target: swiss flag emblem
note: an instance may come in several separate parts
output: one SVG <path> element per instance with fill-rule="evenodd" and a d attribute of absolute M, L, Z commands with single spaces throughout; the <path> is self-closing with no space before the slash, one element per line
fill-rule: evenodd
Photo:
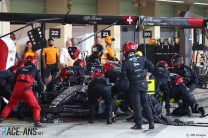
<path fill-rule="evenodd" d="M 123 16 L 123 20 L 126 25 L 136 25 L 137 19 L 139 17 L 135 16 Z"/>

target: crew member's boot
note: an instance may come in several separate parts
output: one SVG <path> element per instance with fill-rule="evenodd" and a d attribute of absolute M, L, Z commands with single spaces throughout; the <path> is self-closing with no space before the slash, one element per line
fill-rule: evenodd
<path fill-rule="evenodd" d="M 204 107 L 202 106 L 203 107 L 199 107 L 198 110 L 201 115 L 201 117 L 205 117 L 206 112 L 205 111 Z"/>
<path fill-rule="evenodd" d="M 142 126 L 140 125 L 136 125 L 130 128 L 133 129 L 142 130 Z"/>
<path fill-rule="evenodd" d="M 40 121 L 36 121 L 34 124 L 34 127 L 44 127 L 44 126 Z"/>
<path fill-rule="evenodd" d="M 149 125 L 149 129 L 154 129 L 154 122 L 150 122 Z"/>
<path fill-rule="evenodd" d="M 88 123 L 93 124 L 94 122 L 93 118 L 92 120 L 91 118 L 88 122 Z"/>
<path fill-rule="evenodd" d="M 2 117 L 0 117 L 0 123 L 5 119 Z"/>
<path fill-rule="evenodd" d="M 198 109 L 198 107 L 199 109 L 198 104 L 194 104 L 192 111 L 194 113 L 199 113 Z"/>
<path fill-rule="evenodd" d="M 115 123 L 116 123 L 116 117 L 112 117 L 112 122 Z"/>
<path fill-rule="evenodd" d="M 106 124 L 112 124 L 112 119 L 110 118 L 108 118 L 106 122 Z"/>

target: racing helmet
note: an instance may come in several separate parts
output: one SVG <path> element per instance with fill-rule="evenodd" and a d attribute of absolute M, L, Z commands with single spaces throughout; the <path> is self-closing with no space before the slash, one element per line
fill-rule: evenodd
<path fill-rule="evenodd" d="M 157 68 L 161 67 L 167 70 L 168 68 L 168 63 L 165 61 L 159 61 L 156 66 Z"/>
<path fill-rule="evenodd" d="M 123 49 L 124 50 L 122 50 L 125 57 L 127 57 L 127 55 L 131 52 L 135 52 L 136 50 L 136 44 L 133 42 L 126 42 L 125 44 L 124 42 Z"/>
<path fill-rule="evenodd" d="M 27 65 L 31 64 L 36 67 L 37 67 L 37 62 L 38 62 L 36 58 L 32 56 L 27 56 L 25 60 L 25 65 Z"/>
<path fill-rule="evenodd" d="M 175 79 L 175 84 L 178 85 L 182 84 L 184 81 L 183 82 L 183 77 L 179 76 L 176 76 Z"/>
<path fill-rule="evenodd" d="M 112 38 L 112 36 L 109 36 L 105 37 L 105 43 L 110 44 L 112 44 L 112 41 L 115 41 L 115 38 Z"/>
<path fill-rule="evenodd" d="M 63 67 L 60 72 L 59 76 L 63 79 L 69 79 L 70 77 L 73 73 L 71 72 L 72 70 L 71 69 L 67 67 Z"/>
<path fill-rule="evenodd" d="M 103 53 L 103 46 L 99 44 L 95 44 L 97 45 L 94 45 L 92 49 L 92 53 L 97 57 L 101 57 Z"/>
<path fill-rule="evenodd" d="M 98 77 L 103 77 L 105 75 L 103 73 L 98 70 L 92 73 L 92 78 L 93 80 Z"/>
<path fill-rule="evenodd" d="M 78 66 L 84 69 L 84 67 L 85 65 L 83 60 L 79 59 L 78 59 L 74 62 L 73 66 Z"/>
<path fill-rule="evenodd" d="M 183 58 L 180 54 L 176 54 L 172 56 L 174 57 L 171 58 L 171 64 L 174 68 L 178 68 L 181 67 L 182 63 L 183 65 Z"/>
<path fill-rule="evenodd" d="M 109 62 L 106 62 L 103 67 L 104 74 L 106 74 L 109 70 L 110 68 L 114 67 L 113 63 Z"/>
<path fill-rule="evenodd" d="M 103 71 L 103 67 L 101 66 L 93 66 L 92 72 L 91 76 L 93 80 L 98 77 L 100 77 L 104 76 Z"/>

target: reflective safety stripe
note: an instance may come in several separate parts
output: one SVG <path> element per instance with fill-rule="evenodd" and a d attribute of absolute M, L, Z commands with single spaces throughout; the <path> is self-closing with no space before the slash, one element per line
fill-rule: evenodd
<path fill-rule="evenodd" d="M 148 83 L 148 91 L 147 89 L 148 93 L 149 94 L 155 94 L 155 80 L 153 79 L 151 79 L 147 81 Z"/>

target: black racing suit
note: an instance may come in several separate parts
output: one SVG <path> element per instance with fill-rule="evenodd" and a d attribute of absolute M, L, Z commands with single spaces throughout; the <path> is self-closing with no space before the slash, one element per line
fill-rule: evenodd
<path fill-rule="evenodd" d="M 2 70 L 4 71 L 0 71 L 0 96 L 2 96 L 6 98 L 8 101 L 11 95 L 12 89 L 14 84 L 14 80 L 15 74 L 8 70 Z"/>
<path fill-rule="evenodd" d="M 91 74 L 93 72 L 92 69 L 93 66 L 99 66 L 101 63 L 101 59 L 97 56 L 95 54 L 92 54 L 86 59 L 87 67 L 86 73 L 88 74 Z"/>
<path fill-rule="evenodd" d="M 137 124 L 138 126 L 142 125 L 142 106 L 147 118 L 147 119 L 149 122 L 153 122 L 154 121 L 148 98 L 147 91 L 146 71 L 144 70 L 148 69 L 148 72 L 152 72 L 153 70 L 153 64 L 149 61 L 144 58 L 145 57 L 139 56 L 131 55 L 123 62 L 122 67 L 120 79 L 121 81 L 126 79 L 126 77 L 129 81 L 129 92 L 133 107 L 136 126 Z"/>
<path fill-rule="evenodd" d="M 68 71 L 71 72 L 70 79 L 69 77 L 70 86 L 78 85 L 82 83 L 83 81 L 84 75 L 84 71 L 81 67 L 77 66 L 72 66 L 74 67 L 70 67 L 69 66 Z"/>
<path fill-rule="evenodd" d="M 156 95 L 160 94 L 159 93 L 160 90 L 163 94 L 165 101 L 165 106 L 166 110 L 169 110 L 170 109 L 170 105 L 169 101 L 170 99 L 169 92 L 169 88 L 168 83 L 170 76 L 170 72 L 167 70 L 161 67 L 157 67 L 159 68 L 155 68 L 152 74 L 153 74 L 154 78 L 155 77 L 157 89 L 156 90 Z"/>
<path fill-rule="evenodd" d="M 87 90 L 89 104 L 90 106 L 90 119 L 92 119 L 92 121 L 95 117 L 95 111 L 97 100 L 97 98 L 98 100 L 101 96 L 103 100 L 104 99 L 106 106 L 106 114 L 107 119 L 111 119 L 112 117 L 112 107 L 113 101 L 111 93 L 111 87 L 108 82 L 108 80 L 102 77 L 98 77 L 91 81 L 88 87 L 88 92 Z"/>

